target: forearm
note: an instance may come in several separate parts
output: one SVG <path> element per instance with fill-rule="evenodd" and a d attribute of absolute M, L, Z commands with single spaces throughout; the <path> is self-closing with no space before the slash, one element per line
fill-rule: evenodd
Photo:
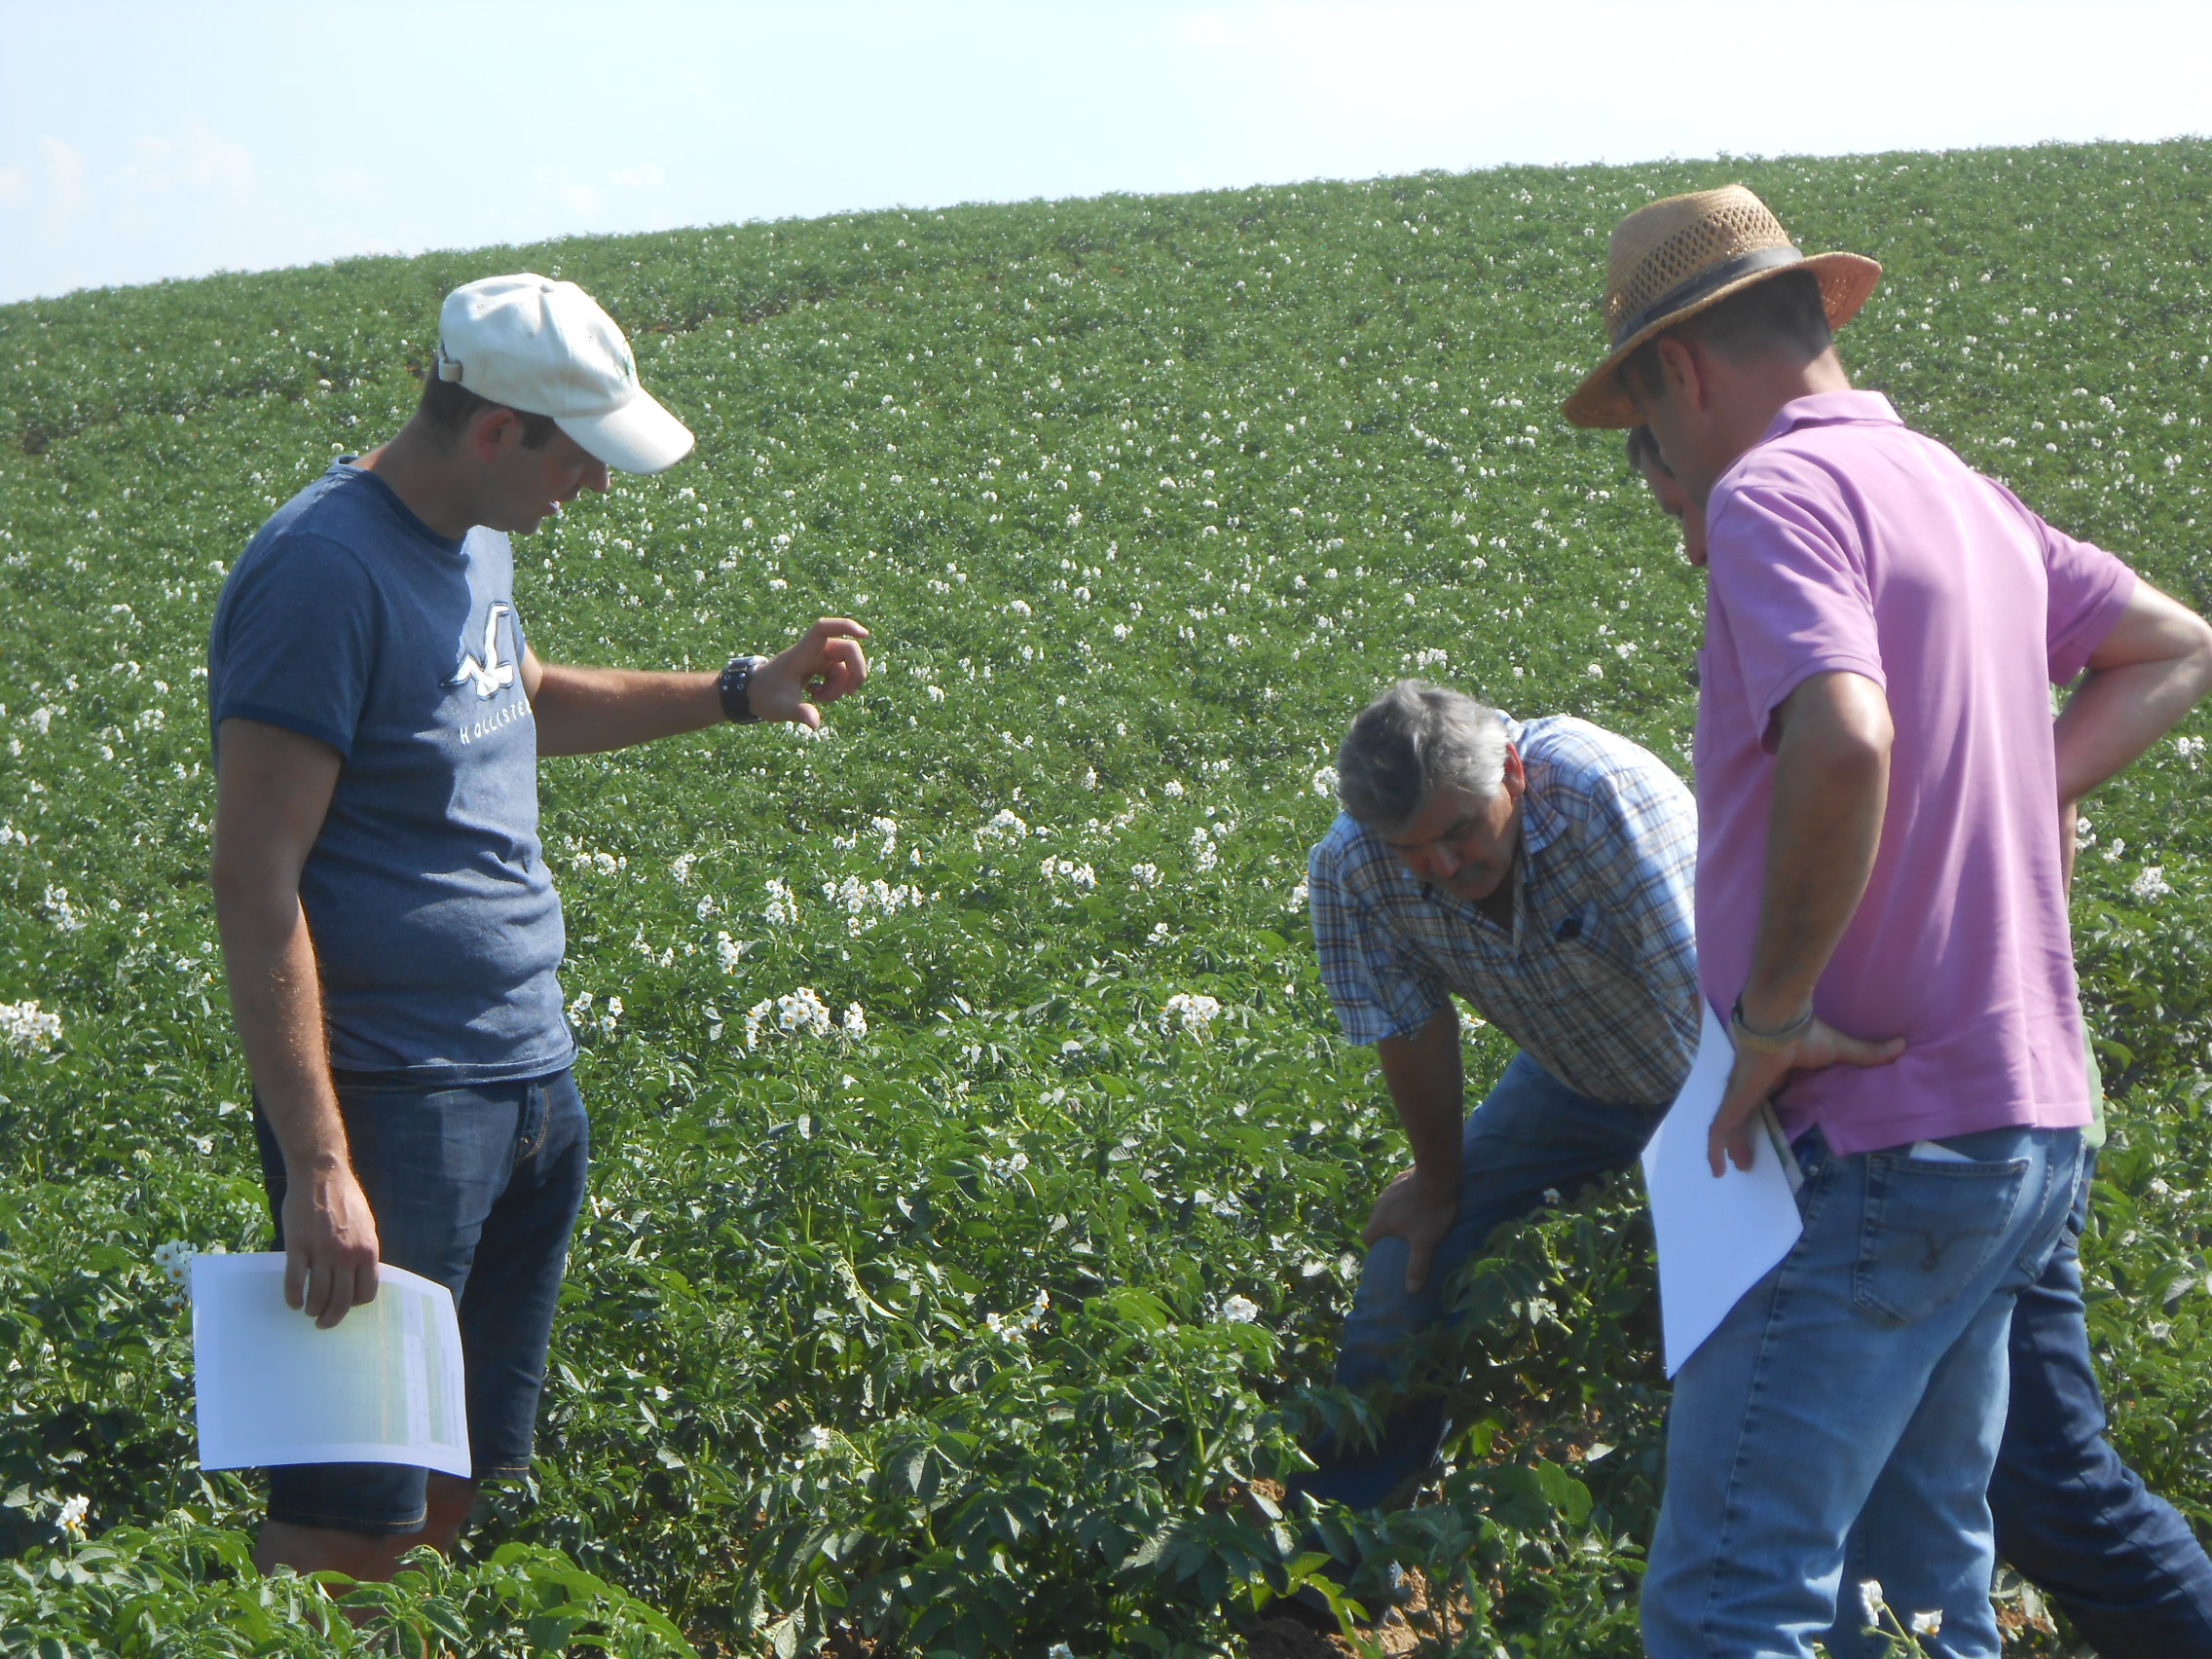
<path fill-rule="evenodd" d="M 319 978 L 310 935 L 297 896 L 228 892 L 219 887 L 216 909 L 235 1021 L 259 1101 L 283 1154 L 287 1171 L 298 1176 L 349 1166 L 346 1135 L 333 1089 L 321 1014 Z"/>
<path fill-rule="evenodd" d="M 571 755 L 610 751 L 714 725 L 724 719 L 717 673 L 654 672 L 547 664 L 533 700 L 540 755 Z"/>
<path fill-rule="evenodd" d="M 2212 687 L 2212 630 L 2199 615 L 2139 579 L 2119 617 L 2086 659 L 2088 671 L 2057 719 L 2053 732 L 2058 801 L 2062 804 L 2076 802 L 2146 751 Z"/>
<path fill-rule="evenodd" d="M 1856 708 L 1807 704 L 1786 722 L 1776 756 L 1760 915 L 1742 1001 L 1744 1018 L 1756 1029 L 1780 1029 L 1797 1018 L 1811 1004 L 1813 991 L 1858 907 L 1874 866 L 1886 805 L 1891 735 L 1886 707 L 1872 682 L 1841 675 L 1855 682 Z"/>
<path fill-rule="evenodd" d="M 1379 1046 L 1379 1057 L 1391 1099 L 1406 1134 L 1421 1180 L 1442 1190 L 1456 1191 L 1460 1170 L 1464 1107 L 1464 1082 L 1456 1009 L 1449 1005 L 1412 1037 L 1385 1039 Z"/>
<path fill-rule="evenodd" d="M 2075 803 L 2141 756 L 2195 704 L 2207 691 L 2207 667 L 2203 659 L 2191 657 L 2130 664 L 2089 673 L 2072 694 L 2053 727 L 2059 801 Z"/>

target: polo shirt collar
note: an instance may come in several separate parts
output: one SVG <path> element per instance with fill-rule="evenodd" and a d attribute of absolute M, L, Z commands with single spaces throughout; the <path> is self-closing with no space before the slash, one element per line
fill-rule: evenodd
<path fill-rule="evenodd" d="M 1761 445 L 1801 427 L 1852 424 L 1903 424 L 1887 396 L 1876 391 L 1847 390 L 1815 394 L 1795 399 L 1783 406 L 1758 441 Z"/>

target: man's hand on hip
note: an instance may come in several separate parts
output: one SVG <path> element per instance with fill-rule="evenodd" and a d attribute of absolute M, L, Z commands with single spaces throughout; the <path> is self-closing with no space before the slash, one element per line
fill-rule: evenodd
<path fill-rule="evenodd" d="M 284 1289 L 287 1304 L 314 1318 L 321 1329 L 336 1327 L 353 1307 L 373 1302 L 378 1288 L 379 1239 L 372 1209 L 350 1165 L 343 1164 L 288 1173 L 281 1222 L 287 1250 Z"/>
<path fill-rule="evenodd" d="M 1363 1242 L 1371 1247 L 1385 1236 L 1401 1236 L 1409 1246 L 1406 1273 L 1406 1291 L 1416 1294 L 1424 1286 L 1430 1274 L 1434 1254 L 1456 1220 L 1457 1198 L 1456 1189 L 1425 1180 L 1418 1168 L 1402 1172 L 1386 1186 L 1377 1201 L 1363 1235 Z"/>
<path fill-rule="evenodd" d="M 1709 1163 L 1714 1177 L 1720 1177 L 1731 1160 L 1739 1169 L 1750 1170 L 1753 1160 L 1754 1119 L 1760 1107 L 1778 1090 L 1790 1071 L 1818 1069 L 1836 1064 L 1875 1066 L 1891 1063 L 1905 1050 L 1902 1037 L 1873 1042 L 1851 1038 L 1817 1018 L 1788 1047 L 1768 1053 L 1738 1049 L 1727 1087 L 1709 1131 Z"/>

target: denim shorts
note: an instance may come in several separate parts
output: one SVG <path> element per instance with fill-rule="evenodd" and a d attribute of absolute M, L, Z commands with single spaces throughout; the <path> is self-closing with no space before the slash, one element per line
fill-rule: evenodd
<path fill-rule="evenodd" d="M 352 1166 L 375 1215 L 382 1260 L 446 1285 L 456 1296 L 466 1372 L 468 1425 L 474 1474 L 479 1480 L 527 1474 L 554 1311 L 571 1232 L 585 1193 L 589 1150 L 586 1118 L 571 1072 L 566 1070 L 540 1079 L 435 1088 L 387 1075 L 337 1074 L 336 1087 Z M 426 1518 L 426 1470 L 393 1463 L 333 1463 L 273 1467 L 268 1515 L 276 1522 L 370 1534 L 401 1534 L 420 1530 Z M 264 1178 L 281 1250 L 285 1175 L 281 1155 L 257 1100 L 254 1121 Z"/>

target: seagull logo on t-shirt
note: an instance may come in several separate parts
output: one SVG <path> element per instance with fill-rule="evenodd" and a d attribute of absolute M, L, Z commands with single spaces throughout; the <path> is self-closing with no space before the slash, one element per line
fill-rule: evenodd
<path fill-rule="evenodd" d="M 480 698 L 488 699 L 514 682 L 516 671 L 514 663 L 500 661 L 498 634 L 500 617 L 511 613 L 511 607 L 505 602 L 494 602 L 487 614 L 481 662 L 474 653 L 464 651 L 458 672 L 447 683 L 457 685 L 472 682 Z"/>

